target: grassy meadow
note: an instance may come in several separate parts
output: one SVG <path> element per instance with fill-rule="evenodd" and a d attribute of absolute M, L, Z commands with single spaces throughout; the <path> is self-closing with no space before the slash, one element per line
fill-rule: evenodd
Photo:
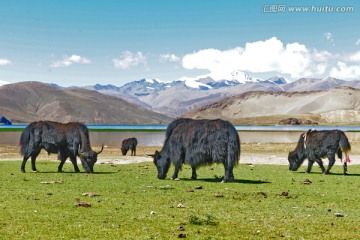
<path fill-rule="evenodd" d="M 180 173 L 181 181 L 161 180 L 156 179 L 156 168 L 150 163 L 120 165 L 102 164 L 96 165 L 94 174 L 74 173 L 72 164 L 68 162 L 64 165 L 64 173 L 56 173 L 58 162 L 37 160 L 38 173 L 30 172 L 30 160 L 27 166 L 27 173 L 20 173 L 20 161 L 0 161 L 0 239 L 176 239 L 181 238 L 196 239 L 360 239 L 359 223 L 360 219 L 359 196 L 360 182 L 360 165 L 351 165 L 349 169 L 350 175 L 342 176 L 342 166 L 334 166 L 331 175 L 322 175 L 315 165 L 311 174 L 304 174 L 305 166 L 301 167 L 298 172 L 290 172 L 287 165 L 252 165 L 240 164 L 234 171 L 236 181 L 227 183 L 220 183 L 223 173 L 223 165 L 206 166 L 198 170 L 198 180 L 190 180 L 191 170 L 186 165 Z M 168 177 L 173 172 L 171 167 Z"/>

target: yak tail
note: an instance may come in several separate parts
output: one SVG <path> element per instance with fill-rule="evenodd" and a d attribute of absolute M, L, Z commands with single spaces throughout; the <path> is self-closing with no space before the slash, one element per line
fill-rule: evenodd
<path fill-rule="evenodd" d="M 20 142 L 19 144 L 21 148 L 20 151 L 21 155 L 24 156 L 26 154 L 28 147 L 30 139 L 30 128 L 29 126 L 25 128 L 22 133 L 20 138 Z"/>
<path fill-rule="evenodd" d="M 340 138 L 339 144 L 340 148 L 345 154 L 346 162 L 350 162 L 349 154 L 348 154 L 351 150 L 351 146 L 348 139 L 344 133 L 342 131 Z"/>
<path fill-rule="evenodd" d="M 348 139 L 344 133 L 341 133 L 340 140 L 339 144 L 342 151 L 346 154 L 351 151 L 351 146 Z"/>

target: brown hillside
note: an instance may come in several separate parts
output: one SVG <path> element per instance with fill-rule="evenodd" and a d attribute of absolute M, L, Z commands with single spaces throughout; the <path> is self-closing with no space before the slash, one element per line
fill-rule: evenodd
<path fill-rule="evenodd" d="M 272 125 L 277 124 L 280 120 L 291 117 L 295 117 L 304 120 L 312 120 L 320 124 L 341 125 L 354 125 L 360 123 L 360 89 L 356 89 L 349 87 L 337 87 L 326 90 L 303 92 L 263 92 L 261 91 L 249 92 L 224 99 L 183 115 L 183 117 L 200 118 L 221 118 L 226 119 L 236 124 L 259 124 Z"/>
<path fill-rule="evenodd" d="M 95 91 L 75 88 L 59 88 L 51 85 L 38 82 L 24 82 L 0 86 L 0 115 L 4 115 L 14 123 L 26 123 L 41 120 L 49 120 L 61 122 L 78 121 L 86 123 L 103 124 L 168 124 L 172 119 L 162 114 L 152 112 L 134 104 L 129 103 L 119 98 L 105 95 Z"/>

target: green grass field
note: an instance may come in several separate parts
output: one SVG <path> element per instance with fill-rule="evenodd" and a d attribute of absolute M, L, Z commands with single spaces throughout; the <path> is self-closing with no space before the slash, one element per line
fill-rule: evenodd
<path fill-rule="evenodd" d="M 349 165 L 349 176 L 342 176 L 342 166 L 334 166 L 331 175 L 322 175 L 315 165 L 311 174 L 304 174 L 305 166 L 301 167 L 298 172 L 289 172 L 288 166 L 266 165 L 248 165 L 240 164 L 234 171 L 236 181 L 228 183 L 220 183 L 223 173 L 223 165 L 216 165 L 200 168 L 198 172 L 198 180 L 190 180 L 191 170 L 185 165 L 179 176 L 182 181 L 160 180 L 156 179 L 156 167 L 149 163 L 122 165 L 96 165 L 94 174 L 74 174 L 72 165 L 68 162 L 64 167 L 65 173 L 56 173 L 58 162 L 40 161 L 36 163 L 40 173 L 30 173 L 30 161 L 27 166 L 27 173 L 20 173 L 20 161 L 0 161 L 0 239 L 176 239 L 180 238 L 197 239 L 360 239 L 359 223 L 360 219 L 359 196 L 360 184 L 360 165 Z M 88 202 L 92 207 L 74 206 L 77 202 Z M 99 196 L 82 196 L 88 192 L 98 194 Z M 313 183 L 307 184 L 303 182 L 308 179 Z M 171 168 L 168 177 L 173 173 Z"/>

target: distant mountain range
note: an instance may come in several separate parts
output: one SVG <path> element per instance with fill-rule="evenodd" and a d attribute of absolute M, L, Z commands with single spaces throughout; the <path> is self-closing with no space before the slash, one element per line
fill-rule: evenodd
<path fill-rule="evenodd" d="M 90 90 L 77 88 L 62 88 L 49 84 L 37 82 L 20 82 L 22 83 L 8 84 L 0 87 L 0 115 L 4 115 L 14 123 L 28 123 L 33 121 L 46 120 L 61 122 L 79 121 L 84 123 L 101 124 L 166 124 L 170 122 L 172 118 L 146 109 L 118 98 Z"/>
<path fill-rule="evenodd" d="M 243 125 L 241 124 L 260 125 L 275 124 L 284 119 L 291 118 L 297 118 L 303 122 L 307 121 L 314 122 L 325 125 L 328 124 L 335 125 L 358 125 L 360 122 L 360 89 L 356 89 L 351 87 L 336 87 L 324 90 L 300 92 L 270 92 L 256 91 L 239 94 L 207 105 L 185 114 L 182 116 L 196 119 L 199 118 L 210 118 L 208 119 L 220 118 L 228 120 L 236 124 Z"/>
<path fill-rule="evenodd" d="M 289 82 L 281 76 L 277 76 L 264 80 L 245 75 L 240 79 L 226 80 L 216 81 L 210 78 L 205 78 L 196 80 L 190 79 L 177 80 L 172 82 L 163 82 L 156 79 L 144 79 L 128 83 L 120 87 L 109 85 L 102 85 L 98 84 L 86 87 L 88 89 L 95 90 L 105 94 L 115 96 L 136 104 L 153 111 L 173 117 L 177 117 L 188 112 L 216 101 L 239 94 L 247 92 L 256 91 L 284 92 L 309 91 L 326 90 L 334 87 L 345 86 L 356 88 L 360 88 L 360 81 L 346 81 L 330 77 L 321 79 L 311 78 L 302 78 L 293 82 Z"/>
<path fill-rule="evenodd" d="M 276 124 L 279 119 L 285 117 L 291 117 L 300 114 L 307 117 L 311 115 L 323 123 L 340 121 L 339 118 L 324 117 L 326 114 L 319 117 L 320 112 L 312 111 L 306 112 L 307 107 L 300 107 L 303 102 L 320 110 L 329 103 L 340 107 L 327 111 L 327 114 L 347 111 L 344 116 L 350 116 L 346 121 L 350 119 L 356 120 L 360 114 L 358 109 L 349 103 L 359 98 L 360 81 L 346 81 L 329 77 L 321 79 L 309 78 L 302 78 L 290 83 L 280 75 L 265 80 L 252 77 L 246 74 L 233 73 L 233 79 L 216 81 L 210 78 L 176 80 L 172 82 L 165 82 L 155 79 L 143 79 L 127 83 L 123 86 L 105 85 L 98 84 L 85 87 L 72 87 L 66 88 L 53 84 L 47 84 L 36 82 L 24 82 L 0 86 L 0 115 L 4 115 L 13 122 L 28 122 L 45 119 L 63 122 L 74 121 L 81 121 L 86 123 L 109 124 L 167 124 L 174 118 L 181 116 L 214 118 L 221 117 L 245 125 L 247 120 L 250 124 Z M 234 112 L 225 110 L 232 100 L 245 97 L 252 98 L 246 112 Z M 267 105 L 266 122 L 258 107 Z M 273 96 L 290 96 L 282 98 L 284 102 L 279 101 Z M 342 92 L 354 97 L 350 100 L 342 95 Z M 215 111 L 210 110 L 215 106 L 220 106 Z M 320 101 L 317 97 L 313 97 L 319 95 L 323 96 Z M 326 96 L 326 92 L 337 93 Z M 360 102 L 352 103 L 356 107 Z M 298 97 L 298 92 L 303 98 Z M 297 111 L 289 111 L 293 108 Z M 259 115 L 255 114 L 259 110 Z"/>

